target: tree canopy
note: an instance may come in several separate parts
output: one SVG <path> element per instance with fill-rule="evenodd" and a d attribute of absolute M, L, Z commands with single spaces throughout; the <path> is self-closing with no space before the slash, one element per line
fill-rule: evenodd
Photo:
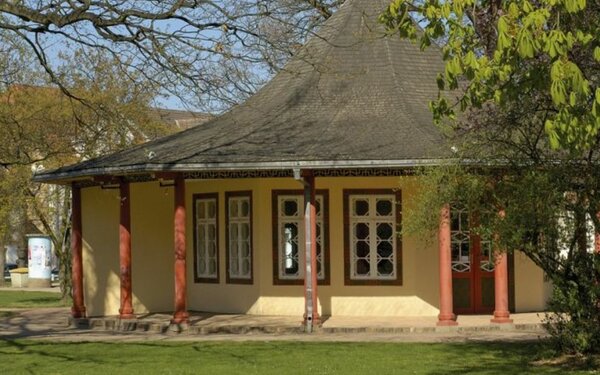
<path fill-rule="evenodd" d="M 307 0 L 213 1 L 191 0 L 145 1 L 116 1 L 106 0 L 94 1 L 0 1 L 0 48 L 8 46 L 16 40 L 34 54 L 38 64 L 43 67 L 52 82 L 66 88 L 62 77 L 57 71 L 57 60 L 69 59 L 72 51 L 81 50 L 107 54 L 131 81 L 152 83 L 165 94 L 177 95 L 186 102 L 217 110 L 226 108 L 253 93 L 271 74 L 281 66 L 320 22 L 330 16 L 344 0 Z"/>
<path fill-rule="evenodd" d="M 55 253 L 60 260 L 64 293 L 68 293 L 70 262 L 68 246 L 65 242 L 69 231 L 70 191 L 65 187 L 42 185 L 31 182 L 32 173 L 41 169 L 50 169 L 82 161 L 106 153 L 112 152 L 168 133 L 170 129 L 155 116 L 150 106 L 156 94 L 152 85 L 137 84 L 128 79 L 115 61 L 101 53 L 75 53 L 70 61 L 57 68 L 56 73 L 70 92 L 80 100 L 65 94 L 57 87 L 52 85 L 35 64 L 27 64 L 29 57 L 26 48 L 13 55 L 3 55 L 5 59 L 18 61 L 19 69 L 13 70 L 13 62 L 2 65 L 0 56 L 0 69 L 4 66 L 3 77 L 12 84 L 0 88 L 0 192 L 0 250 L 4 250 L 4 244 L 15 244 L 22 254 L 25 247 L 24 235 L 35 228 L 51 237 Z"/>
<path fill-rule="evenodd" d="M 345 0 L 314 0 L 208 1 L 181 0 L 159 1 L 48 1 L 0 1 L 0 137 L 3 141 L 0 145 L 0 249 L 15 239 L 23 248 L 23 241 L 18 239 L 24 222 L 33 221 L 38 229 L 50 235 L 64 272 L 68 273 L 70 263 L 63 242 L 68 231 L 69 195 L 66 188 L 35 185 L 28 180 L 33 172 L 42 168 L 53 168 L 84 160 L 154 138 L 168 131 L 152 114 L 150 107 L 161 96 L 178 96 L 184 104 L 210 111 L 220 111 L 246 98 L 278 70 L 322 21 L 328 18 Z"/>
<path fill-rule="evenodd" d="M 477 235 L 492 238 L 497 252 L 521 251 L 541 268 L 554 285 L 554 290 L 546 327 L 553 336 L 559 350 L 569 352 L 597 352 L 599 343 L 600 293 L 600 253 L 595 253 L 594 235 L 600 233 L 600 166 L 597 159 L 600 147 L 600 2 L 584 0 L 394 0 L 381 18 L 391 31 L 414 40 L 424 48 L 440 48 L 446 64 L 438 79 L 440 95 L 430 103 L 434 118 L 446 133 L 455 153 L 455 159 L 442 166 L 423 171 L 423 184 L 414 209 L 408 213 L 404 231 L 426 233 L 438 225 L 437 211 L 442 204 L 449 202 L 466 208 L 477 215 L 477 223 L 471 229 Z"/>
<path fill-rule="evenodd" d="M 583 156 L 598 144 L 600 125 L 600 2 L 584 0 L 542 0 L 538 1 L 496 0 L 394 0 L 382 19 L 390 28 L 419 41 L 423 49 L 440 40 L 447 69 L 439 77 L 438 83 L 441 89 L 459 91 L 458 100 L 452 100 L 449 95 L 442 96 L 431 104 L 437 120 L 448 119 L 455 122 L 458 113 L 468 110 L 485 108 L 490 103 L 497 107 L 518 106 L 525 96 L 533 97 L 539 105 L 533 108 L 532 116 L 540 116 L 551 148 L 561 148 Z"/>

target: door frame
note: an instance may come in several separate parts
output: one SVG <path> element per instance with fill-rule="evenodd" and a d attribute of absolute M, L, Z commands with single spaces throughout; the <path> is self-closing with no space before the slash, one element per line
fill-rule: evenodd
<path fill-rule="evenodd" d="M 453 279 L 468 279 L 469 283 L 470 307 L 455 308 L 455 313 L 460 314 L 488 314 L 493 312 L 494 308 L 493 306 L 483 306 L 483 279 L 494 279 L 494 271 L 486 271 L 481 269 L 481 262 L 482 258 L 481 247 L 481 241 L 478 235 L 470 235 L 470 250 L 469 254 L 470 260 L 470 270 L 465 272 L 452 271 L 452 275 Z"/>
<path fill-rule="evenodd" d="M 491 279 L 494 283 L 495 271 L 487 271 L 481 268 L 483 258 L 482 249 L 482 242 L 479 236 L 471 233 L 471 227 L 475 227 L 477 222 L 477 215 L 469 213 L 467 213 L 469 222 L 468 232 L 469 244 L 469 258 L 470 266 L 469 271 L 456 271 L 453 267 L 452 272 L 452 279 L 469 279 L 469 292 L 470 307 L 456 308 L 456 302 L 454 299 L 454 312 L 458 314 L 489 314 L 493 313 L 495 306 L 483 306 L 483 279 Z M 508 254 L 509 300 L 509 309 L 514 312 L 514 258 L 513 254 Z M 492 302 L 495 297 L 492 294 Z"/>

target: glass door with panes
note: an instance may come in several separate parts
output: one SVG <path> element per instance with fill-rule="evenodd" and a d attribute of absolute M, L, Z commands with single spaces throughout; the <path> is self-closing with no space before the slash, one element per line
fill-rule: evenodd
<path fill-rule="evenodd" d="M 475 215 L 470 214 L 467 210 L 459 207 L 452 207 L 451 214 L 451 241 L 454 309 L 457 314 L 478 314 L 491 313 L 494 308 L 494 265 L 491 240 L 481 238 L 471 232 L 471 225 L 476 219 Z"/>

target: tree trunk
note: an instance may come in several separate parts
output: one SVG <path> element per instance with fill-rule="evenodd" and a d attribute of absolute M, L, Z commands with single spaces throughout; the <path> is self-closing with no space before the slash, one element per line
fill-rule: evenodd
<path fill-rule="evenodd" d="M 59 258 L 59 271 L 60 285 L 63 299 L 68 299 L 72 295 L 71 270 L 71 264 L 72 262 L 71 255 L 71 193 L 70 188 L 63 191 L 63 200 L 61 217 L 62 221 L 61 225 L 62 229 L 61 236 L 63 240 L 60 248 L 60 252 L 56 252 Z"/>
<path fill-rule="evenodd" d="M 582 210 L 576 210 L 575 213 L 575 233 L 574 233 L 578 251 L 583 254 L 586 254 L 588 251 L 587 234 L 588 230 L 586 216 L 586 212 Z"/>
<path fill-rule="evenodd" d="M 27 249 L 26 240 L 24 236 L 19 236 L 19 240 L 17 244 L 17 266 L 20 268 L 27 267 L 28 265 L 28 251 Z"/>
<path fill-rule="evenodd" d="M 6 250 L 5 246 L 4 241 L 0 241 L 0 268 L 2 271 L 2 276 L 0 279 L 0 287 L 1 287 L 5 286 L 4 271 L 5 266 L 6 262 Z"/>
<path fill-rule="evenodd" d="M 17 260 L 17 266 L 20 268 L 28 266 L 28 247 L 26 234 L 27 230 L 27 225 L 28 221 L 26 208 L 22 207 L 18 207 L 17 219 L 15 223 L 14 234 L 13 240 L 14 240 L 16 248 Z"/>

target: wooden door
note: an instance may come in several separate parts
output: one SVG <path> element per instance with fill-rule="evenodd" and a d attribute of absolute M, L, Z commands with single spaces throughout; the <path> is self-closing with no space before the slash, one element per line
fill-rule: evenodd
<path fill-rule="evenodd" d="M 494 308 L 494 263 L 492 257 L 492 244 L 490 240 L 483 240 L 478 236 L 471 233 L 472 223 L 476 222 L 476 218 L 465 209 L 453 207 L 451 213 L 451 224 L 452 242 L 451 246 L 453 279 L 453 298 L 455 314 L 485 314 L 492 313 Z"/>

